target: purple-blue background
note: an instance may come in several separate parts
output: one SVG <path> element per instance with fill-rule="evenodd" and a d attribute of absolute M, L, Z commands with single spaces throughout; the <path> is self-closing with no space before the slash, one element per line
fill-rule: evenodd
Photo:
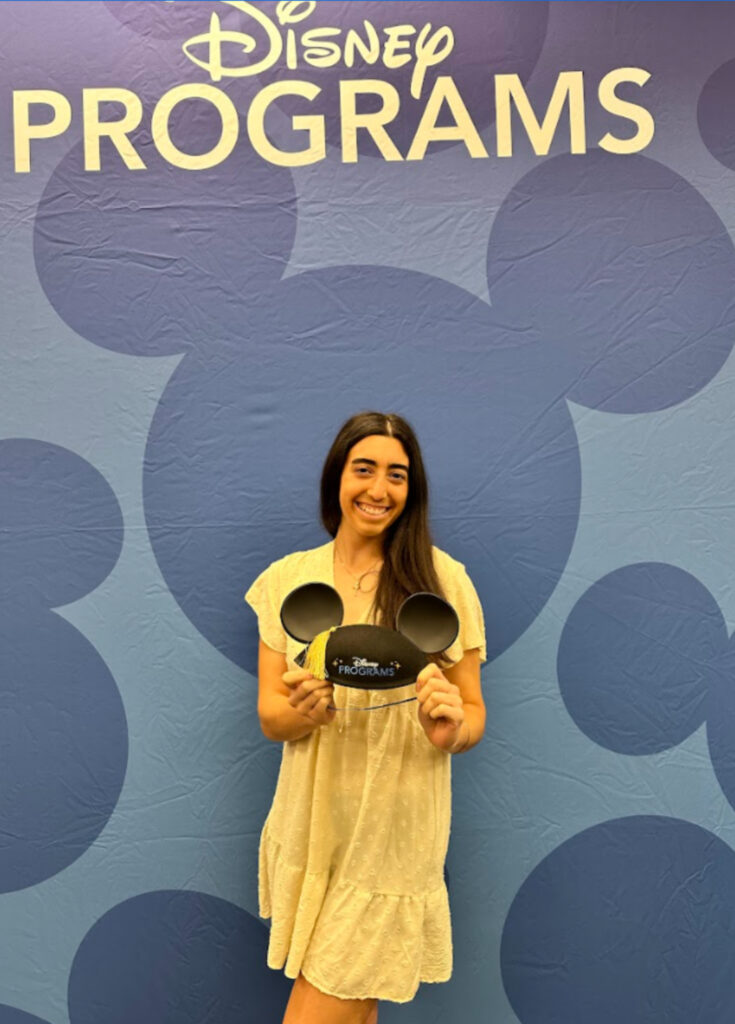
<path fill-rule="evenodd" d="M 729 1023 L 735 1011 L 735 812 L 734 477 L 735 171 L 735 7 L 717 3 L 321 3 L 314 18 L 334 25 L 449 22 L 458 48 L 441 71 L 454 73 L 492 157 L 472 162 L 462 146 L 433 146 L 422 163 L 386 164 L 366 148 L 356 166 L 329 159 L 293 172 L 264 163 L 242 142 L 222 166 L 193 174 L 164 164 L 142 127 L 134 137 L 149 170 L 131 173 L 103 143 L 101 174 L 81 168 L 80 89 L 114 84 L 139 92 L 148 111 L 167 87 L 207 79 L 179 51 L 218 3 L 4 3 L 0 8 L 3 329 L 0 431 L 0 1024 L 187 1024 L 279 1021 L 291 983 L 264 965 L 268 926 L 256 914 L 256 844 L 274 789 L 280 750 L 261 736 L 255 709 L 255 624 L 241 598 L 251 578 L 277 555 L 323 541 L 316 523 L 316 484 L 324 451 L 343 418 L 362 407 L 398 410 L 416 425 L 430 467 L 436 540 L 469 568 L 485 607 L 491 660 L 482 673 L 489 723 L 482 746 L 454 761 L 454 814 L 448 869 L 456 958 L 451 982 L 421 988 L 413 1004 L 381 1006 L 381 1023 L 462 1020 L 503 1024 Z M 493 157 L 491 75 L 517 71 L 540 109 L 561 70 L 585 71 L 589 153 L 565 156 L 564 120 L 548 158 L 533 155 L 517 123 L 513 158 Z M 616 158 L 593 147 L 616 123 L 595 104 L 599 78 L 617 66 L 642 66 L 653 76 L 639 97 L 655 117 L 656 136 L 645 154 Z M 23 88 L 56 88 L 71 99 L 75 117 L 65 137 L 33 144 L 31 175 L 12 173 L 11 92 Z M 171 133 L 182 148 L 205 149 L 217 128 L 205 104 L 192 103 L 175 116 Z M 273 72 L 261 82 L 227 85 L 240 111 Z M 269 130 L 289 148 L 288 106 L 269 119 Z M 336 71 L 314 77 L 334 112 Z M 409 104 L 394 137 L 403 149 L 416 117 Z"/>

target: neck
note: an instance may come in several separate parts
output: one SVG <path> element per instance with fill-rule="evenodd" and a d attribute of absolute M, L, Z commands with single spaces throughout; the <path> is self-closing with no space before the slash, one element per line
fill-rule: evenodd
<path fill-rule="evenodd" d="M 348 567 L 353 568 L 357 571 L 383 558 L 383 540 L 382 536 L 374 537 L 363 537 L 341 523 L 334 542 L 342 560 Z"/>

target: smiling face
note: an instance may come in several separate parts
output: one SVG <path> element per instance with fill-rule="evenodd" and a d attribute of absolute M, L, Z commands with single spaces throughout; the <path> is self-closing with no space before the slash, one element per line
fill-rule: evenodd
<path fill-rule="evenodd" d="M 340 528 L 353 530 L 362 537 L 377 537 L 384 533 L 399 517 L 405 508 L 408 495 L 408 479 L 409 461 L 402 444 L 395 437 L 372 435 L 357 442 L 348 453 L 340 480 L 339 500 L 342 517 Z"/>

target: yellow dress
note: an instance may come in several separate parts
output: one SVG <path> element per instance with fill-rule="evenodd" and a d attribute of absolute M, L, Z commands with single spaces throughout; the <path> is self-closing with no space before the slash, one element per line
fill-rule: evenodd
<path fill-rule="evenodd" d="M 296 979 L 300 971 L 316 988 L 343 999 L 368 998 L 404 1002 L 412 1000 L 421 982 L 445 982 L 452 974 L 452 940 L 449 902 L 443 871 L 449 841 L 451 812 L 451 756 L 431 745 L 420 725 L 416 701 L 369 711 L 365 707 L 415 696 L 415 689 L 362 690 L 334 685 L 335 720 L 299 740 L 284 742 L 280 770 L 273 802 L 262 831 L 259 852 L 259 908 L 261 917 L 272 919 L 267 959 L 268 966 Z M 254 582 L 244 597 L 257 614 L 261 639 L 270 647 L 286 655 L 289 668 L 297 667 L 293 659 L 303 647 L 284 633 L 279 614 L 281 603 L 292 589 L 313 580 L 334 585 L 332 541 L 320 547 L 291 554 L 271 564 Z M 435 566 L 446 595 L 461 619 L 459 636 L 447 654 L 455 663 L 469 649 L 479 648 L 482 661 L 486 658 L 483 616 L 477 594 L 462 564 L 434 547 Z"/>

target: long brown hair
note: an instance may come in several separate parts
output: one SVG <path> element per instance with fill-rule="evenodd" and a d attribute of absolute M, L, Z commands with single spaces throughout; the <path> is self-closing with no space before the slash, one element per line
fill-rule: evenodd
<path fill-rule="evenodd" d="M 433 562 L 431 536 L 428 517 L 428 482 L 418 441 L 410 424 L 398 414 L 368 411 L 354 415 L 343 424 L 326 457 L 321 478 L 320 499 L 321 521 L 332 538 L 336 536 L 342 516 L 339 499 L 341 477 L 350 449 L 365 437 L 377 435 L 395 437 L 402 445 L 409 459 L 407 502 L 402 513 L 386 532 L 383 555 L 384 559 L 374 600 L 374 612 L 376 619 L 389 628 L 395 628 L 397 612 L 404 599 L 411 594 L 421 591 L 429 591 L 444 596 Z"/>

